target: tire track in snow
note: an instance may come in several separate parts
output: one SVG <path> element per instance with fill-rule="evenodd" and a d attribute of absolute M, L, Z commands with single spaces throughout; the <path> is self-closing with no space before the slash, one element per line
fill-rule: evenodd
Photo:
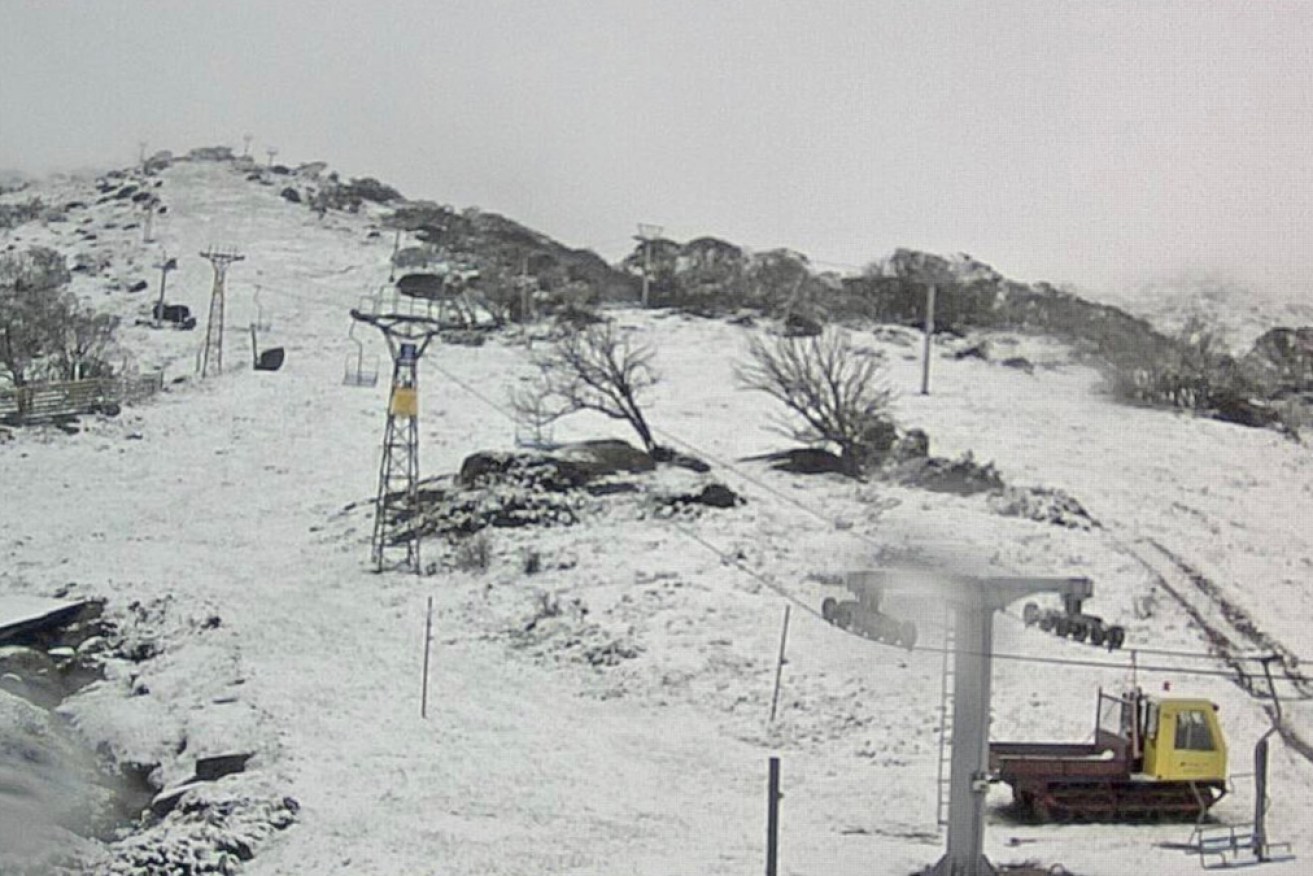
<path fill-rule="evenodd" d="M 1156 539 L 1149 538 L 1139 540 L 1153 549 L 1155 556 L 1151 560 L 1144 550 L 1118 542 L 1123 551 L 1142 565 L 1162 588 L 1185 612 L 1204 635 L 1212 652 L 1236 674 L 1232 682 L 1254 699 L 1269 699 L 1270 695 L 1260 678 L 1245 668 L 1244 663 L 1252 660 L 1252 656 L 1241 654 L 1237 640 L 1273 654 L 1283 675 L 1303 698 L 1313 697 L 1313 681 L 1299 669 L 1299 660 L 1285 645 L 1263 631 L 1246 611 L 1227 599 L 1218 585 Z M 1265 705 L 1264 709 L 1287 745 L 1313 764 L 1313 744 L 1285 721 L 1277 722 L 1274 705 Z"/>

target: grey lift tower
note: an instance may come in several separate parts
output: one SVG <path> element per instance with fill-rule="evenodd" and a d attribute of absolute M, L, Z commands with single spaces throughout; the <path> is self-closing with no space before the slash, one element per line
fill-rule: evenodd
<path fill-rule="evenodd" d="M 919 597 L 940 599 L 952 613 L 949 627 L 953 640 L 951 753 L 946 822 L 948 829 L 946 854 L 922 876 L 996 876 L 997 872 L 983 855 L 984 809 L 988 785 L 989 726 L 994 612 L 1027 595 L 1052 592 L 1072 601 L 1090 598 L 1093 584 L 1086 578 L 974 577 L 912 571 L 873 570 L 845 572 L 842 582 L 859 597 L 857 601 L 824 600 L 821 613 L 827 621 L 869 638 L 913 649 L 917 637 L 915 627 L 885 614 L 879 604 L 884 593 L 915 592 Z M 943 782 L 940 778 L 940 808 L 943 812 Z M 949 678 L 945 656 L 945 698 Z M 946 723 L 941 717 L 941 747 Z"/>
<path fill-rule="evenodd" d="M 463 332 L 491 326 L 480 326 L 473 302 L 459 282 L 448 283 L 446 275 L 412 274 L 401 278 L 390 293 L 373 300 L 373 311 L 350 310 L 352 319 L 374 326 L 383 333 L 393 360 L 393 373 L 384 434 L 370 556 L 376 570 L 403 569 L 417 573 L 421 571 L 419 530 L 413 519 L 418 507 L 419 455 L 418 362 L 434 338 L 450 332 Z"/>
<path fill-rule="evenodd" d="M 950 790 L 946 853 L 928 873 L 932 876 L 994 876 L 997 872 L 983 854 L 984 812 L 987 789 L 988 759 L 994 613 L 1016 600 L 1032 594 L 1052 593 L 1084 600 L 1093 594 L 1092 582 L 1086 578 L 964 577 L 952 579 L 945 598 L 952 609 L 955 635 Z"/>
<path fill-rule="evenodd" d="M 227 270 L 230 264 L 245 258 L 234 250 L 224 251 L 211 248 L 199 254 L 212 263 L 214 278 L 207 326 L 200 366 L 200 374 L 203 379 L 211 373 L 217 374 L 222 371 L 222 357 L 225 302 L 225 282 Z"/>

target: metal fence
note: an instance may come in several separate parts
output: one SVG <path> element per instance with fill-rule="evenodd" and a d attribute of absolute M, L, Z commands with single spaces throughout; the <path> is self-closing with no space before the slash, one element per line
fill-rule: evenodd
<path fill-rule="evenodd" d="M 155 372 L 150 374 L 125 378 L 91 379 L 75 381 L 38 383 L 16 388 L 0 389 L 0 419 L 21 422 L 37 422 L 66 416 L 92 413 L 112 405 L 119 405 L 148 397 L 160 391 L 163 385 L 163 372 Z"/>

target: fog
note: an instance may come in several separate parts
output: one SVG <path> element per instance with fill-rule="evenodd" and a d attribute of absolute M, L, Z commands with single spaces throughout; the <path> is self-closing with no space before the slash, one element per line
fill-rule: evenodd
<path fill-rule="evenodd" d="M 853 269 L 900 246 L 969 253 L 1020 279 L 1123 285 L 1184 271 L 1215 273 L 1302 302 L 1313 252 L 1313 52 L 1313 9 L 1294 2 L 889 2 L 458 2 L 6 2 L 0 32 L 0 167 L 31 171 L 131 164 L 144 140 L 149 151 L 226 143 L 240 152 L 247 133 L 255 156 L 293 163 L 323 159 L 347 176 L 376 176 L 412 197 L 499 211 L 564 241 L 616 258 L 631 246 L 638 222 L 659 224 L 676 240 L 709 233 L 759 250 L 783 245 L 806 252 L 822 267 Z"/>

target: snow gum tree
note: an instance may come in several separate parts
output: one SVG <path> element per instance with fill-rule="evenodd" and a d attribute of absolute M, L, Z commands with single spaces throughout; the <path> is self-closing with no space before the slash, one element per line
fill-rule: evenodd
<path fill-rule="evenodd" d="M 43 378 L 75 379 L 91 376 L 108 376 L 111 372 L 107 360 L 117 322 L 111 316 L 95 314 L 80 306 L 76 298 L 67 288 L 70 275 L 62 255 L 48 248 L 34 247 L 24 252 L 0 254 L 0 376 L 17 388 Z"/>
<path fill-rule="evenodd" d="M 846 331 L 831 328 L 814 337 L 780 337 L 771 342 L 754 337 L 748 347 L 750 362 L 740 364 L 735 373 L 742 388 L 763 392 L 783 404 L 788 412 L 780 428 L 780 432 L 806 444 L 829 444 L 837 447 L 845 474 L 856 477 L 888 452 L 897 437 L 890 411 L 894 393 L 883 383 L 884 363 L 880 355 L 855 349 Z"/>
<path fill-rule="evenodd" d="M 537 428 L 571 413 L 590 410 L 628 423 L 638 435 L 649 454 L 658 449 L 640 405 L 641 394 L 657 382 L 658 376 L 650 363 L 655 352 L 645 345 L 633 345 L 611 321 L 567 331 L 535 360 L 541 372 L 533 386 L 512 395 L 512 405 L 521 419 Z"/>

